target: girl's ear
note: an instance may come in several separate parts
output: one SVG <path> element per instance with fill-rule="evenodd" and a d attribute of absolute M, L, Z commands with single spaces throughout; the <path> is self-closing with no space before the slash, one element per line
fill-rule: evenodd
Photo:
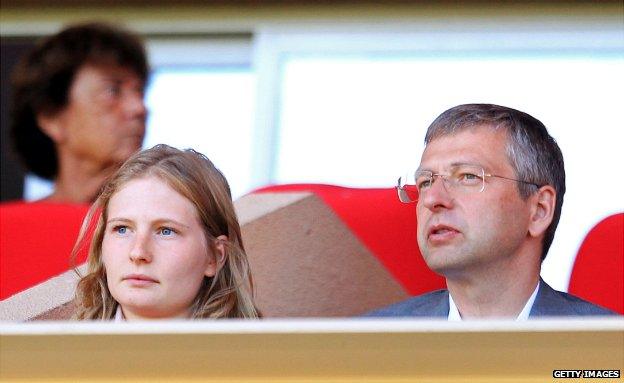
<path fill-rule="evenodd" d="M 214 241 L 213 253 L 208 263 L 207 267 L 205 271 L 205 276 L 209 277 L 213 277 L 216 273 L 223 265 L 226 259 L 226 253 L 225 249 L 228 237 L 224 235 L 219 235 Z"/>

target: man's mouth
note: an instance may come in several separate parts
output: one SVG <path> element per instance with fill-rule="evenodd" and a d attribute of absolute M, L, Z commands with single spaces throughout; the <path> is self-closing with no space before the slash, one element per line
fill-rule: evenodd
<path fill-rule="evenodd" d="M 429 228 L 427 238 L 429 242 L 433 243 L 437 243 L 441 244 L 449 241 L 453 239 L 460 234 L 459 230 L 451 226 L 440 224 L 433 226 Z"/>

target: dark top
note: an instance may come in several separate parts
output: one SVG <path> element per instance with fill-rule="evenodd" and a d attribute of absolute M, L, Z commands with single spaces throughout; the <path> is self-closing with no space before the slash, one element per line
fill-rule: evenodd
<path fill-rule="evenodd" d="M 540 284 L 536 298 L 530 312 L 529 317 L 548 316 L 561 316 L 618 315 L 609 310 L 586 301 L 568 293 L 557 291 L 553 289 L 540 278 Z M 429 293 L 414 297 L 404 301 L 379 309 L 370 312 L 364 315 L 366 317 L 448 317 L 449 311 L 449 294 L 448 290 L 438 290 Z"/>

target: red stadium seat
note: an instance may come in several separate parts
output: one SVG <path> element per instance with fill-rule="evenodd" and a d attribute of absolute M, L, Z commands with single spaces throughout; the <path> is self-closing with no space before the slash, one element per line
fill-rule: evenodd
<path fill-rule="evenodd" d="M 582 244 L 576 258 L 570 280 L 568 291 L 573 294 L 612 310 L 624 315 L 624 213 L 619 213 L 606 218 L 596 225 L 588 234 Z"/>
<path fill-rule="evenodd" d="M 70 255 L 77 237 L 83 219 L 89 207 L 85 205 L 52 203 L 46 202 L 27 203 L 23 202 L 0 203 L 0 301 L 64 272 L 71 268 Z M 84 251 L 76 262 L 81 263 L 87 257 Z"/>

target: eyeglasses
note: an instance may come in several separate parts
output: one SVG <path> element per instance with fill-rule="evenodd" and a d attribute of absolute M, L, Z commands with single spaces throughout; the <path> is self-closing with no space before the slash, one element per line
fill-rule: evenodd
<path fill-rule="evenodd" d="M 525 181 L 487 173 L 482 167 L 473 165 L 459 165 L 451 168 L 449 174 L 445 174 L 433 173 L 432 171 L 420 170 L 406 175 L 399 178 L 397 189 L 399 200 L 404 203 L 409 203 L 418 201 L 419 197 L 424 196 L 432 187 L 436 177 L 441 178 L 444 182 L 447 191 L 459 192 L 464 194 L 484 192 L 485 186 L 485 181 L 486 177 L 493 177 L 533 185 L 539 188 L 537 184 Z"/>

